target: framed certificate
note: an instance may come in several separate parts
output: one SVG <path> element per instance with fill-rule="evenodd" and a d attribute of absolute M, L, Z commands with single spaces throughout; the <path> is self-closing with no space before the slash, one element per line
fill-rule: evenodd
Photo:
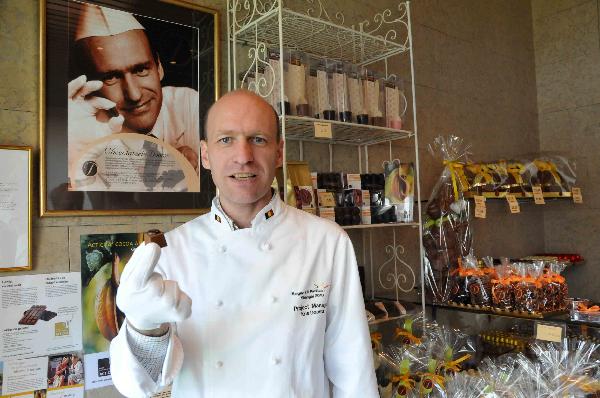
<path fill-rule="evenodd" d="M 182 0 L 147 1 L 135 0 L 42 0 L 40 9 L 42 70 L 41 75 L 40 133 L 41 151 L 41 215 L 191 214 L 206 212 L 216 191 L 210 175 L 200 164 L 200 148 L 204 115 L 218 96 L 218 15 L 216 11 Z"/>
<path fill-rule="evenodd" d="M 0 189 L 0 271 L 10 271 L 31 269 L 31 211 L 32 153 L 31 147 L 5 146 L 0 146 Z"/>

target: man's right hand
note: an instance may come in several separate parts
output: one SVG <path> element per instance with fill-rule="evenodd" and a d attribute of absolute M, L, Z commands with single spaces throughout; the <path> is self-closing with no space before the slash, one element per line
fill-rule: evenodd
<path fill-rule="evenodd" d="M 183 292 L 175 281 L 164 280 L 160 274 L 153 271 L 160 257 L 161 249 L 156 243 L 141 243 L 132 256 L 122 273 L 116 299 L 118 308 L 126 315 L 128 323 L 141 333 L 154 336 L 164 323 L 178 322 L 188 318 L 191 314 L 191 300 L 188 295 Z"/>
<path fill-rule="evenodd" d="M 88 81 L 86 75 L 82 75 L 68 83 L 68 138 L 69 164 L 82 155 L 83 148 L 95 140 L 111 134 L 120 132 L 124 121 L 124 117 L 120 115 L 111 117 L 106 111 L 115 108 L 115 103 L 106 98 L 90 95 L 104 86 L 101 81 L 94 80 Z"/>

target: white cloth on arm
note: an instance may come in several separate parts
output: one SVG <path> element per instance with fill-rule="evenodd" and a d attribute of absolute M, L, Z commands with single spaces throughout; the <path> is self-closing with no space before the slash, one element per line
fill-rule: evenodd
<path fill-rule="evenodd" d="M 127 328 L 127 341 L 133 354 L 148 373 L 153 381 L 157 381 L 160 375 L 168 347 L 171 330 L 169 330 L 164 336 L 147 336 L 131 328 Z"/>

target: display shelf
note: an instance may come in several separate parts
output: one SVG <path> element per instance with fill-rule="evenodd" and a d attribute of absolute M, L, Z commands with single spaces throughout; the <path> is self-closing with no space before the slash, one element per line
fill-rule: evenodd
<path fill-rule="evenodd" d="M 552 320 L 562 321 L 570 325 L 581 326 L 585 326 L 599 329 L 600 331 L 600 322 L 595 322 L 578 320 L 574 320 L 568 315 L 566 315 L 561 318 L 553 319 Z"/>
<path fill-rule="evenodd" d="M 412 39 L 409 1 L 389 3 L 389 7 L 375 11 L 370 15 L 358 15 L 352 11 L 353 21 L 347 23 L 341 10 L 327 11 L 323 0 L 295 1 L 289 5 L 283 0 L 227 0 L 228 89 L 245 88 L 266 99 L 274 109 L 286 109 L 282 99 L 297 97 L 285 92 L 291 89 L 285 80 L 290 78 L 286 71 L 287 56 L 295 53 L 308 58 L 305 67 L 325 60 L 336 63 L 342 62 L 355 73 L 381 76 L 384 81 L 407 83 L 405 102 L 411 121 L 404 120 L 410 127 L 411 131 L 291 115 L 279 115 L 279 121 L 283 139 L 298 142 L 298 153 L 287 153 L 293 146 L 287 146 L 284 160 L 293 159 L 304 160 L 304 142 L 328 143 L 329 148 L 310 146 L 305 149 L 324 155 L 328 148 L 330 172 L 337 168 L 336 145 L 356 146 L 358 173 L 368 172 L 371 165 L 369 158 L 380 161 L 382 154 L 392 162 L 398 155 L 394 154 L 393 141 L 408 139 L 414 150 L 414 157 L 410 156 L 415 165 L 414 183 L 415 189 L 415 222 L 344 226 L 343 229 L 355 229 L 359 231 L 354 238 L 363 240 L 363 259 L 370 282 L 370 296 L 375 297 L 375 288 L 398 300 L 402 293 L 412 292 L 418 280 L 416 268 L 423 268 L 421 256 L 417 266 L 410 265 L 404 247 L 398 240 L 407 238 L 395 227 L 410 227 L 410 231 L 417 231 L 419 247 L 422 252 L 421 205 L 419 182 L 419 151 Z M 319 137 L 315 137 L 315 123 L 329 123 L 319 129 Z M 282 172 L 284 181 L 288 180 L 288 168 L 284 166 Z M 283 186 L 284 197 L 288 197 L 288 184 Z M 419 307 L 424 313 L 424 294 Z M 386 238 L 377 236 L 380 231 Z M 278 63 L 275 54 L 280 54 Z"/>
<path fill-rule="evenodd" d="M 419 223 L 394 223 L 372 224 L 363 224 L 357 225 L 341 226 L 342 228 L 347 230 L 350 229 L 366 229 L 375 228 L 398 227 L 411 227 L 415 228 L 419 227 Z"/>
<path fill-rule="evenodd" d="M 411 131 L 401 130 L 383 127 L 336 121 L 294 116 L 285 116 L 281 118 L 285 121 L 285 137 L 289 140 L 297 140 L 324 143 L 352 145 L 372 145 L 392 141 L 409 138 L 414 135 Z M 330 123 L 332 127 L 332 138 L 327 138 L 315 137 L 315 122 L 324 123 Z"/>
<path fill-rule="evenodd" d="M 472 199 L 476 195 L 484 196 L 487 199 L 505 199 L 507 194 L 512 194 L 518 199 L 533 199 L 533 193 L 529 192 L 521 193 L 512 193 L 503 191 L 505 192 L 483 192 L 479 194 L 468 192 L 463 193 L 466 199 Z M 544 192 L 543 195 L 544 198 L 571 198 L 573 193 L 569 192 Z"/>
<path fill-rule="evenodd" d="M 435 320 L 438 316 L 436 313 L 437 310 L 443 310 L 456 311 L 480 315 L 486 315 L 494 318 L 498 317 L 503 318 L 510 318 L 516 321 L 519 320 L 535 322 L 536 321 L 542 321 L 560 324 L 564 324 L 569 328 L 574 328 L 584 334 L 597 335 L 600 339 L 600 323 L 585 321 L 572 320 L 568 312 L 569 311 L 558 311 L 550 313 L 545 313 L 542 317 L 524 316 L 514 315 L 506 311 L 494 312 L 483 310 L 472 309 L 461 307 L 438 304 L 427 304 L 426 306 L 432 310 L 432 318 Z"/>
<path fill-rule="evenodd" d="M 480 306 L 459 304 L 450 302 L 446 304 L 432 304 L 433 309 L 439 308 L 459 311 L 472 312 L 482 314 L 519 318 L 545 320 L 556 319 L 557 316 L 567 314 L 567 310 L 547 312 L 542 313 L 538 312 L 512 311 L 503 310 L 488 306 Z"/>
<path fill-rule="evenodd" d="M 406 10 L 401 10 L 401 15 L 392 19 L 386 19 L 387 14 L 373 19 L 377 28 L 367 32 L 363 30 L 370 25 L 364 22 L 352 27 L 345 27 L 335 22 L 343 22 L 343 16 L 336 15 L 338 20 L 334 22 L 327 20 L 328 15 L 322 8 L 318 17 L 300 13 L 287 8 L 281 8 L 281 20 L 283 36 L 283 47 L 292 50 L 301 51 L 316 57 L 353 63 L 359 65 L 366 65 L 409 50 L 407 33 L 402 34 L 389 26 L 397 26 L 406 30 Z M 238 28 L 232 39 L 243 45 L 254 45 L 258 36 L 268 48 L 279 48 L 279 15 L 277 7 L 265 12 L 244 13 L 237 21 Z M 383 34 L 377 34 L 380 29 Z"/>

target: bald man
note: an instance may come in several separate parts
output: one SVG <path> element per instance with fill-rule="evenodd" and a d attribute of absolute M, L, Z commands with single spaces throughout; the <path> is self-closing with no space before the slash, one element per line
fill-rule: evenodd
<path fill-rule="evenodd" d="M 235 91 L 224 96 L 211 107 L 206 124 L 207 137 L 201 143 L 201 162 L 210 171 L 220 194 L 214 199 L 210 212 L 166 233 L 167 246 L 161 249 L 154 243 L 138 247 L 123 273 L 116 303 L 126 315 L 126 321 L 110 347 L 113 382 L 127 397 L 144 397 L 156 392 L 173 381 L 173 397 L 330 397 L 378 397 L 368 331 L 354 251 L 346 233 L 336 224 L 286 205 L 271 188 L 276 168 L 282 164 L 284 145 L 278 133 L 278 119 L 273 109 L 261 98 L 247 91 Z"/>

